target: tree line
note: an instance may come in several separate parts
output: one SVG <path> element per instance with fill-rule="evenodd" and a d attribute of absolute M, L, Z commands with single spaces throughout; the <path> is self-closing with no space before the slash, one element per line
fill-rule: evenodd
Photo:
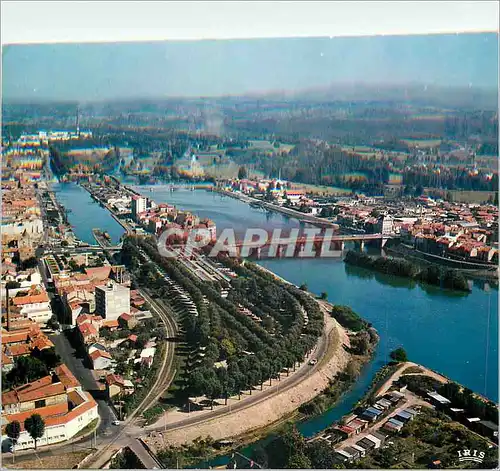
<path fill-rule="evenodd" d="M 293 369 L 314 346 L 323 328 L 323 316 L 315 300 L 297 288 L 286 285 L 248 262 L 243 265 L 237 261 L 222 257 L 221 261 L 239 274 L 238 278 L 231 283 L 229 297 L 222 297 L 220 284 L 200 280 L 176 260 L 160 257 L 154 238 L 127 238 L 124 243 L 122 260 L 133 265 L 139 245 L 154 262 L 164 268 L 170 278 L 180 285 L 189 295 L 197 309 L 197 314 L 186 311 L 180 320 L 188 345 L 198 350 L 198 357 L 185 386 L 185 392 L 191 396 L 205 395 L 211 399 L 226 398 L 257 386 L 262 387 L 267 380 L 278 378 L 281 371 Z M 159 277 L 155 282 L 158 293 L 165 301 L 171 300 L 168 285 Z M 249 309 L 260 321 L 254 320 L 243 313 L 243 308 Z M 215 362 L 227 361 L 227 367 L 215 367 Z M 307 314 L 308 322 L 306 326 L 302 309 Z"/>
<path fill-rule="evenodd" d="M 389 275 L 400 276 L 443 288 L 460 291 L 470 292 L 470 288 L 467 279 L 462 273 L 457 270 L 443 268 L 437 265 L 430 265 L 425 268 L 417 264 L 405 259 L 379 256 L 371 256 L 351 250 L 347 252 L 344 260 L 348 264 L 365 268 Z"/>

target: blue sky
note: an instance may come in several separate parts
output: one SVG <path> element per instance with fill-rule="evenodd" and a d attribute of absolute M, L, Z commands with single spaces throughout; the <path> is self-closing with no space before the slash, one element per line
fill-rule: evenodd
<path fill-rule="evenodd" d="M 177 96 L 213 96 L 275 90 L 297 90 L 336 83 L 361 82 L 372 84 L 398 84 L 412 82 L 448 86 L 496 87 L 498 83 L 498 38 L 496 33 L 436 35 L 267 39 L 194 41 L 172 41 L 121 43 L 9 45 L 3 47 L 3 97 L 5 101 L 46 99 L 67 100 L 93 100 Z"/>

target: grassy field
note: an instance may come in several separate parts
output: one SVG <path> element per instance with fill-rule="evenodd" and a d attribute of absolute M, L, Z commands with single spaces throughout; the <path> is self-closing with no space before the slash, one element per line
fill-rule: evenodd
<path fill-rule="evenodd" d="M 63 455 L 43 457 L 38 459 L 23 460 L 20 456 L 15 459 L 14 465 L 11 458 L 2 460 L 2 467 L 10 469 L 71 469 L 80 463 L 84 458 L 90 454 L 90 450 L 67 453 Z"/>
<path fill-rule="evenodd" d="M 438 146 L 441 144 L 441 140 L 437 139 L 419 140 L 421 139 L 403 139 L 402 142 L 406 143 L 408 146 L 413 147 L 417 147 L 417 146 L 421 149 L 430 148 Z"/>
<path fill-rule="evenodd" d="M 291 188 L 298 190 L 303 190 L 308 193 L 321 194 L 330 196 L 337 195 L 344 195 L 352 193 L 350 189 L 341 188 L 329 186 L 308 184 L 297 183 L 293 183 Z"/>
<path fill-rule="evenodd" d="M 68 156 L 74 156 L 80 158 L 99 160 L 103 160 L 102 159 L 108 151 L 109 152 L 110 148 L 105 147 L 101 148 L 97 148 L 78 149 L 74 149 L 67 152 Z"/>
<path fill-rule="evenodd" d="M 451 192 L 452 196 L 454 202 L 473 203 L 480 203 L 488 201 L 491 197 L 492 202 L 495 196 L 495 192 L 491 191 L 465 191 L 453 190 L 449 192 Z"/>

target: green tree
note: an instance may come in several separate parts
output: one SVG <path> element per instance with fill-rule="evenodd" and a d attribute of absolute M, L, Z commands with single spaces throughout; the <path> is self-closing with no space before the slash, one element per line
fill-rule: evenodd
<path fill-rule="evenodd" d="M 221 341 L 221 350 L 225 359 L 232 357 L 236 352 L 236 349 L 234 345 L 229 339 L 225 338 Z"/>
<path fill-rule="evenodd" d="M 399 347 L 390 353 L 390 357 L 393 361 L 398 362 L 404 362 L 408 361 L 408 359 L 406 351 L 401 347 Z"/>
<path fill-rule="evenodd" d="M 290 469 L 309 469 L 313 467 L 311 463 L 311 461 L 308 456 L 303 453 L 294 453 L 289 459 L 287 464 L 287 468 Z"/>
<path fill-rule="evenodd" d="M 322 292 L 320 296 L 320 299 L 325 300 L 327 300 L 328 296 L 328 293 L 326 292 Z"/>
<path fill-rule="evenodd" d="M 45 422 L 39 414 L 33 414 L 24 421 L 24 425 L 25 429 L 29 434 L 33 438 L 35 446 L 35 451 L 37 448 L 37 440 L 44 436 L 45 428 Z"/>
<path fill-rule="evenodd" d="M 13 421 L 9 423 L 8 423 L 6 427 L 6 431 L 7 435 L 11 440 L 12 441 L 13 459 L 13 463 L 14 461 L 14 457 L 15 447 L 17 444 L 21 431 L 21 426 L 19 422 L 17 421 Z"/>
<path fill-rule="evenodd" d="M 240 167 L 238 171 L 238 179 L 243 180 L 241 179 L 246 179 L 248 176 L 248 172 L 245 166 L 240 166 Z"/>

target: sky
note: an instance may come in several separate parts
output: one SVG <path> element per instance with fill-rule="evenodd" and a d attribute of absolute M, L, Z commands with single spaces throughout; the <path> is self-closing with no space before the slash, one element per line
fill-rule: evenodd
<path fill-rule="evenodd" d="M 91 101 L 98 100 L 179 96 L 214 96 L 323 87 L 336 83 L 364 82 L 371 84 L 397 84 L 413 82 L 446 86 L 494 87 L 498 85 L 498 2 L 171 2 L 135 3 L 119 2 L 8 2 L 2 1 L 2 93 L 4 101 L 69 100 Z M 421 34 L 464 31 L 497 31 L 489 34 Z"/>

